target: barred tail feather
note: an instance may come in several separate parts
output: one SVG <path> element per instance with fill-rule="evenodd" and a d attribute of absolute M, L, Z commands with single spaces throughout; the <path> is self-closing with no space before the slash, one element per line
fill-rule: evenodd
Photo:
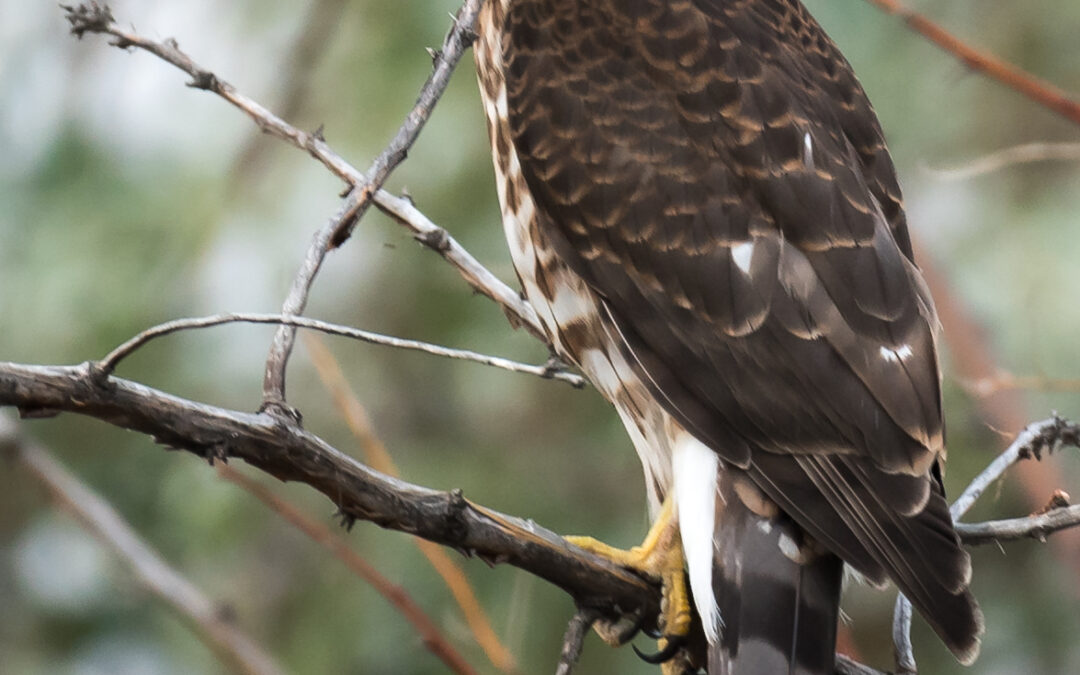
<path fill-rule="evenodd" d="M 835 648 L 843 563 L 838 557 L 823 551 L 743 477 L 723 477 L 719 486 L 716 507 L 712 585 L 721 621 L 719 639 L 709 645 L 708 675 L 832 675 L 835 671 Z"/>

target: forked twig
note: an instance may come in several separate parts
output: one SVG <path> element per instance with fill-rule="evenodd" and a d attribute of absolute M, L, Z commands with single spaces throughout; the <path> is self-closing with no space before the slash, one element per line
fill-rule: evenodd
<path fill-rule="evenodd" d="M 392 140 L 374 161 L 361 182 L 352 182 L 353 188 L 335 217 L 317 232 L 294 279 L 288 295 L 282 307 L 282 314 L 293 315 L 303 313 L 314 279 L 329 251 L 341 245 L 347 240 L 356 224 L 369 207 L 375 194 L 392 172 L 405 158 L 443 93 L 458 62 L 475 38 L 474 28 L 482 0 L 465 0 L 444 43 L 442 50 L 436 54 L 434 70 L 421 89 L 416 103 Z M 277 331 L 266 362 L 263 391 L 264 406 L 281 407 L 285 405 L 285 380 L 287 363 L 295 341 L 295 328 L 282 326 Z"/>
<path fill-rule="evenodd" d="M 1022 459 L 1039 458 L 1044 451 L 1050 453 L 1065 445 L 1080 447 L 1080 425 L 1055 417 L 1028 425 L 1006 449 L 982 472 L 972 480 L 960 497 L 956 499 L 949 509 L 963 543 L 974 545 L 996 540 L 1027 538 L 1043 538 L 1049 533 L 1080 525 L 1080 509 L 1073 507 L 1058 507 L 1045 513 L 1011 520 L 974 524 L 959 524 L 960 517 L 966 514 L 988 487 L 1003 476 L 1009 468 Z M 917 673 L 910 633 L 913 612 L 910 602 L 903 594 L 898 594 L 894 612 L 893 635 L 898 673 Z"/>

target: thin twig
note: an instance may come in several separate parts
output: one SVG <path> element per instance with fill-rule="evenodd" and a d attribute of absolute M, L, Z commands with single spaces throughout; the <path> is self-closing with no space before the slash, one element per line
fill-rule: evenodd
<path fill-rule="evenodd" d="M 330 552 L 379 593 L 413 625 L 426 648 L 439 659 L 453 672 L 462 675 L 475 675 L 476 671 L 447 640 L 435 624 L 404 588 L 393 583 L 359 555 L 339 536 L 325 526 L 304 514 L 264 486 L 224 464 L 217 464 L 217 470 L 219 475 L 245 490 Z"/>
<path fill-rule="evenodd" d="M 1047 536 L 1064 529 L 1080 526 L 1080 504 L 1052 509 L 1046 513 L 1018 518 L 989 521 L 974 524 L 958 523 L 957 530 L 965 544 L 974 545 L 1029 538 L 1045 543 Z"/>
<path fill-rule="evenodd" d="M 168 564 L 160 555 L 141 539 L 131 526 L 104 500 L 63 467 L 44 447 L 18 434 L 15 424 L 5 415 L 0 415 L 0 448 L 16 457 L 33 477 L 44 486 L 57 506 L 68 512 L 99 541 L 108 548 L 131 569 L 140 585 L 159 598 L 169 607 L 187 621 L 198 637 L 233 671 L 253 675 L 277 675 L 283 672 L 265 650 L 236 625 L 225 608 L 211 600 L 199 589 Z"/>
<path fill-rule="evenodd" d="M 468 350 L 456 349 L 419 341 L 389 336 L 303 317 L 253 313 L 231 313 L 225 314 L 174 320 L 155 326 L 143 331 L 116 348 L 94 365 L 101 375 L 110 375 L 121 361 L 155 338 L 186 330 L 199 329 L 233 323 L 275 324 L 309 329 L 380 345 L 422 352 L 448 358 L 469 361 L 502 369 L 566 382 L 577 388 L 583 387 L 586 381 L 579 375 L 547 364 L 541 365 L 526 364 L 499 357 L 482 354 Z"/>
<path fill-rule="evenodd" d="M 1027 426 L 1005 450 L 982 472 L 974 479 L 950 508 L 954 521 L 958 521 L 974 504 L 987 488 L 1004 474 L 1006 470 L 1019 460 L 1032 457 L 1040 458 L 1043 451 L 1053 452 L 1063 445 L 1077 445 L 1080 441 L 1080 425 L 1054 417 Z"/>
<path fill-rule="evenodd" d="M 1071 99 L 1067 93 L 1053 84 L 1028 73 L 1013 65 L 992 55 L 968 45 L 923 15 L 908 8 L 899 0 L 867 0 L 886 12 L 900 17 L 911 28 L 959 59 L 971 69 L 988 75 L 1025 96 L 1075 123 L 1080 124 L 1080 103 Z"/>
<path fill-rule="evenodd" d="M 914 650 L 910 633 L 913 616 L 913 608 L 909 600 L 900 592 L 894 607 L 893 629 L 894 654 L 897 674 L 904 675 L 917 673 L 917 666 L 914 656 Z"/>
<path fill-rule="evenodd" d="M 405 158 L 443 93 L 458 62 L 475 38 L 474 28 L 482 0 L 467 0 L 459 11 L 441 50 L 435 57 L 435 67 L 420 91 L 417 101 L 395 136 L 366 172 L 362 184 L 353 183 L 353 188 L 337 215 L 317 232 L 294 279 L 287 297 L 282 306 L 282 314 L 297 315 L 303 312 L 315 278 L 329 251 L 340 246 L 347 240 L 356 224 L 370 206 L 372 198 L 392 172 Z M 287 363 L 295 341 L 295 328 L 282 326 L 277 331 L 266 362 L 263 391 L 264 407 L 285 408 L 285 383 Z"/>
<path fill-rule="evenodd" d="M 926 167 L 927 171 L 937 178 L 950 181 L 967 179 L 991 173 L 1012 166 L 1028 163 L 1051 161 L 1080 161 L 1080 143 L 1049 143 L 1041 142 L 1013 146 L 988 154 L 965 164 L 951 167 Z"/>
<path fill-rule="evenodd" d="M 318 336 L 308 333 L 304 341 L 322 383 L 330 392 L 338 409 L 350 430 L 360 443 L 366 461 L 374 469 L 394 478 L 400 477 L 400 473 L 384 445 L 375 432 L 364 407 L 346 379 L 336 359 Z M 462 612 L 474 638 L 496 668 L 505 673 L 517 673 L 516 659 L 498 637 L 466 576 L 460 566 L 448 556 L 444 548 L 423 539 L 413 538 L 421 552 L 444 581 Z"/>
<path fill-rule="evenodd" d="M 582 651 L 584 640 L 589 630 L 599 617 L 595 611 L 587 609 L 578 609 L 569 622 L 565 632 L 559 661 L 554 675 L 572 675 L 573 670 L 579 659 Z"/>
<path fill-rule="evenodd" d="M 1041 536 L 1077 525 L 1072 519 L 1080 516 L 1071 509 L 1055 509 L 1053 517 L 1047 518 L 1050 513 L 1012 520 L 975 524 L 961 524 L 959 518 L 966 514 L 988 487 L 1004 475 L 1009 468 L 1022 459 L 1033 457 L 1040 458 L 1043 451 L 1053 452 L 1063 445 L 1080 446 L 1080 425 L 1054 417 L 1027 426 L 1005 450 L 982 472 L 972 480 L 966 489 L 949 509 L 964 543 L 977 544 L 994 539 L 993 532 L 999 532 L 1002 539 Z M 913 609 L 904 594 L 898 594 L 894 612 L 893 634 L 898 673 L 917 673 L 910 635 Z"/>

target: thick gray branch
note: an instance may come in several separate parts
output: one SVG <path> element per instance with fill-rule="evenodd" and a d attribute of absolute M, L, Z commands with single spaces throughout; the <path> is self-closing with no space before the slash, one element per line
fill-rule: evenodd
<path fill-rule="evenodd" d="M 32 366 L 0 362 L 0 405 L 17 407 L 25 417 L 43 417 L 67 411 L 91 416 L 120 427 L 146 433 L 165 446 L 186 450 L 210 460 L 238 458 L 280 479 L 303 482 L 331 498 L 346 521 L 367 520 L 386 528 L 413 534 L 493 563 L 508 563 L 539 576 L 567 591 L 579 604 L 611 617 L 638 611 L 655 618 L 659 608 L 658 586 L 569 544 L 560 537 L 534 523 L 488 510 L 465 499 L 459 492 L 441 492 L 413 485 L 375 472 L 306 431 L 275 416 L 234 411 L 190 401 L 122 379 L 101 377 L 88 363 L 80 366 Z"/>

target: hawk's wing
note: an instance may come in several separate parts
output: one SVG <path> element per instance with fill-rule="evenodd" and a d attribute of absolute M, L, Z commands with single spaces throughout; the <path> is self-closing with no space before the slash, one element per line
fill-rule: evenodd
<path fill-rule="evenodd" d="M 795 1 L 520 0 L 509 11 L 504 41 L 510 133 L 548 241 L 600 296 L 657 398 L 676 419 L 730 463 L 745 469 L 801 526 L 877 583 L 891 575 L 962 658 L 973 657 L 978 620 L 967 586 L 971 567 L 954 534 L 940 484 L 938 457 L 943 452 L 941 398 L 934 334 L 937 318 L 912 254 L 894 172 L 873 111 L 846 62 L 806 11 Z"/>

